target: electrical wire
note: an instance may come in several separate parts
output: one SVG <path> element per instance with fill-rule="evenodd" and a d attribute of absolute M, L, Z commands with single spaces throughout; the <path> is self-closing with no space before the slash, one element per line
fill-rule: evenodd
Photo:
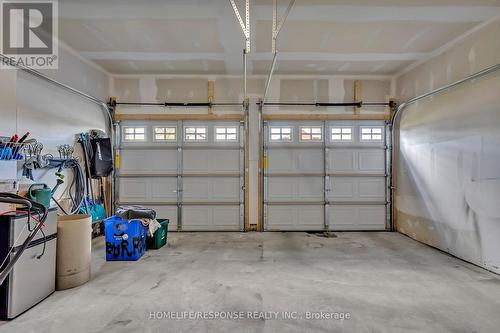
<path fill-rule="evenodd" d="M 42 233 L 43 239 L 43 246 L 41 254 L 40 254 L 37 256 L 36 257 L 37 259 L 41 259 L 45 253 L 46 249 L 46 244 L 47 240 L 46 239 L 46 235 L 44 231 L 43 232 L 43 228 L 44 227 L 40 228 L 40 232 Z"/>
<path fill-rule="evenodd" d="M 31 226 L 30 217 L 38 223 L 42 223 L 42 229 L 41 227 L 39 231 L 42 233 L 44 239 L 42 252 L 40 255 L 36 256 L 37 259 L 41 259 L 45 253 L 46 247 L 46 236 L 43 230 L 43 226 L 44 226 L 42 222 L 40 222 L 40 217 L 36 217 L 32 214 L 28 213 L 28 215 L 25 211 L 17 210 L 12 210 L 0 213 L 0 217 L 1 216 L 13 213 L 18 214 L 27 215 L 27 222 L 21 231 L 19 235 L 13 244 L 13 245 L 17 244 L 17 243 L 26 229 L 31 232 Z M 12 252 L 14 248 L 15 247 L 11 247 L 11 248 L 2 262 L 0 266 L 1 267 L 3 266 L 5 262 Z"/>
<path fill-rule="evenodd" d="M 27 237 L 13 257 L 0 272 L 0 284 L 2 284 L 5 279 L 10 273 L 14 266 L 33 239 L 43 226 L 43 222 L 47 219 L 48 211 L 44 205 L 29 199 L 27 199 L 11 193 L 4 192 L 0 194 L 0 202 L 11 203 L 24 206 L 25 210 L 19 208 L 15 210 L 27 215 L 28 221 L 32 218 L 38 222 L 33 230 L 29 233 Z M 13 246 L 2 263 L 2 267 L 13 251 Z M 32 210 L 36 213 L 41 214 L 41 219 L 31 215 Z M 45 248 L 40 257 L 45 253 Z M 44 237 L 44 243 L 46 243 L 46 239 Z"/>
<path fill-rule="evenodd" d="M 14 249 L 13 245 L 9 250 L 5 257 L 0 265 L 0 269 L 2 268 Z M 19 235 L 14 242 L 14 244 L 18 244 L 17 243 L 26 229 L 28 224 L 25 224 Z"/>

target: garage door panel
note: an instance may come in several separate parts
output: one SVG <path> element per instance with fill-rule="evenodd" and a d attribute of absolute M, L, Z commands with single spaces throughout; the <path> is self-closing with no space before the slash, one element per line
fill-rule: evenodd
<path fill-rule="evenodd" d="M 119 196 L 120 202 L 142 203 L 145 202 L 175 202 L 177 198 L 176 190 L 177 188 L 177 181 L 176 177 L 135 177 L 131 178 L 119 178 Z"/>
<path fill-rule="evenodd" d="M 208 202 L 227 201 L 238 201 L 240 196 L 239 194 L 240 190 L 240 179 L 235 177 L 218 177 L 214 178 L 206 177 L 185 177 L 183 180 L 183 200 L 186 202 L 204 201 Z"/>
<path fill-rule="evenodd" d="M 183 169 L 185 173 L 214 173 L 231 172 L 238 173 L 240 169 L 240 154 L 239 150 L 226 150 L 204 149 L 205 150 L 197 149 L 187 149 L 183 151 Z"/>
<path fill-rule="evenodd" d="M 268 208 L 268 219 L 267 230 L 273 231 L 284 230 L 322 230 L 324 227 L 324 209 L 323 205 L 270 205 Z"/>
<path fill-rule="evenodd" d="M 384 230 L 386 221 L 385 217 L 386 185 L 386 168 L 385 123 L 381 121 L 356 120 L 336 121 L 309 123 L 305 121 L 271 121 L 267 123 L 266 133 L 268 161 L 267 173 L 265 175 L 265 221 L 267 230 L 294 230 L 321 229 L 332 225 L 332 217 L 336 220 L 335 227 L 345 230 Z M 316 127 L 315 132 L 323 134 L 314 138 L 304 129 Z M 323 224 L 325 208 L 330 216 L 327 226 Z M 274 136 L 271 136 L 271 128 L 275 129 Z"/>
<path fill-rule="evenodd" d="M 212 224 L 217 226 L 234 227 L 236 231 L 240 227 L 234 222 L 240 220 L 240 213 L 239 206 L 212 206 L 212 212 L 213 220 Z"/>
<path fill-rule="evenodd" d="M 119 192 L 121 201 L 131 201 L 138 200 L 143 201 L 147 200 L 148 192 L 149 192 L 147 180 L 143 178 L 138 179 L 130 178 L 120 178 L 119 183 Z"/>
<path fill-rule="evenodd" d="M 301 172 L 322 173 L 324 168 L 324 152 L 320 149 L 314 149 L 310 148 L 305 150 L 299 150 L 295 151 L 295 158 L 297 170 Z"/>
<path fill-rule="evenodd" d="M 377 150 L 373 151 L 359 151 L 359 171 L 381 172 L 385 172 L 385 150 Z"/>
<path fill-rule="evenodd" d="M 354 187 L 355 185 L 351 179 L 345 179 L 339 178 L 341 179 L 330 179 L 330 186 L 331 190 L 329 191 L 328 198 L 334 200 L 340 200 L 345 199 L 351 201 L 355 196 L 355 191 Z"/>
<path fill-rule="evenodd" d="M 344 171 L 347 172 L 351 172 L 356 170 L 356 156 L 355 152 L 349 151 L 345 151 L 335 151 L 329 152 L 329 170 L 333 172 L 340 172 Z"/>
<path fill-rule="evenodd" d="M 323 169 L 323 154 L 322 150 L 316 149 L 288 149 L 272 148 L 269 153 L 268 162 L 268 173 L 321 173 Z"/>
<path fill-rule="evenodd" d="M 172 200 L 176 200 L 177 196 L 177 178 L 173 177 L 163 178 L 152 178 L 148 179 L 151 189 L 151 199 L 161 201 Z"/>
<path fill-rule="evenodd" d="M 335 231 L 350 230 L 385 230 L 385 219 L 386 209 L 385 205 L 331 205 L 328 209 L 328 224 L 331 230 Z"/>
<path fill-rule="evenodd" d="M 361 202 L 365 201 L 374 202 L 385 202 L 385 192 L 386 181 L 384 177 L 330 177 L 330 182 L 329 186 L 330 190 L 327 197 L 331 201 Z"/>
<path fill-rule="evenodd" d="M 273 149 L 269 152 L 268 161 L 268 173 L 275 173 L 292 172 L 296 170 L 294 166 L 294 156 L 293 151 L 289 150 Z"/>
<path fill-rule="evenodd" d="M 271 177 L 268 181 L 268 185 L 269 201 L 319 201 L 323 200 L 323 190 L 324 186 L 322 177 Z"/>
<path fill-rule="evenodd" d="M 374 173 L 385 174 L 385 150 L 376 149 L 376 150 L 359 149 L 355 150 L 335 150 L 337 149 L 328 151 L 329 170 L 330 172 L 345 173 Z"/>
<path fill-rule="evenodd" d="M 215 206 L 182 206 L 182 230 L 189 231 L 223 230 L 232 230 L 236 231 L 242 229 L 238 222 L 240 219 L 240 210 L 238 205 L 219 205 Z"/>
<path fill-rule="evenodd" d="M 155 173 L 177 173 L 177 150 L 168 150 L 146 149 L 138 150 L 134 149 L 132 150 L 122 150 L 120 157 L 120 174 L 135 173 L 142 173 L 146 174 Z"/>
<path fill-rule="evenodd" d="M 378 178 L 360 179 L 358 181 L 358 189 L 359 199 L 374 200 L 385 200 L 386 188 L 386 182 L 385 178 Z"/>
<path fill-rule="evenodd" d="M 240 122 L 188 121 L 165 122 L 161 121 L 131 122 L 122 122 L 121 127 L 133 127 L 141 130 L 137 133 L 145 133 L 145 139 L 121 136 L 121 159 L 118 177 L 118 202 L 141 205 L 155 209 L 159 218 L 168 218 L 171 222 L 169 226 L 170 231 L 177 229 L 177 221 L 183 230 L 241 230 L 243 206 L 241 199 L 242 148 L 240 144 L 241 134 Z M 176 127 L 176 139 L 158 138 L 155 133 L 157 127 Z M 185 136 L 188 127 L 205 127 L 205 137 Z M 236 127 L 236 140 L 233 139 Z M 182 207 L 179 213 L 177 204 Z"/>

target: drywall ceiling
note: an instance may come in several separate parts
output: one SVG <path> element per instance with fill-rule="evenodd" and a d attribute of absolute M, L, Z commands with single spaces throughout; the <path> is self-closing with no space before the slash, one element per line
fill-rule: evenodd
<path fill-rule="evenodd" d="M 481 24 L 500 15 L 500 0 L 397 0 L 297 0 L 279 36 L 277 47 L 279 51 L 276 73 L 284 75 L 349 75 L 354 74 L 377 75 L 393 75 L 415 62 L 425 59 L 436 50 Z M 242 71 L 242 51 L 244 44 L 242 32 L 228 0 L 155 0 L 145 1 L 123 0 L 59 0 L 60 16 L 59 25 L 60 39 L 83 56 L 113 74 L 224 74 L 239 75 Z M 251 14 L 252 52 L 248 57 L 249 74 L 264 74 L 268 72 L 272 56 L 271 49 L 272 0 L 251 0 Z M 279 16 L 284 12 L 289 0 L 279 0 Z M 235 0 L 243 14 L 245 0 Z"/>

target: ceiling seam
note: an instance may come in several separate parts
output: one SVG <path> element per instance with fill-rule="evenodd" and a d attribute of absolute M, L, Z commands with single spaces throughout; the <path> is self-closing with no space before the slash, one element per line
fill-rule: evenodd
<path fill-rule="evenodd" d="M 464 33 L 431 52 L 423 59 L 416 61 L 400 71 L 394 74 L 394 76 L 396 79 L 405 74 L 418 67 L 439 56 L 451 49 L 465 39 L 470 36 L 479 31 L 498 20 L 500 20 L 500 15 L 483 22 L 470 29 Z"/>

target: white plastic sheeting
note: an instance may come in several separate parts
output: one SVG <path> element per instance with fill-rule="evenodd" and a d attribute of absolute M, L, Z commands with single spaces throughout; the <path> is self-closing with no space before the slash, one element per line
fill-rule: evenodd
<path fill-rule="evenodd" d="M 500 273 L 500 96 L 497 91 L 500 84 L 500 75 L 496 74 L 460 86 L 442 94 L 420 101 L 406 109 L 401 120 L 400 143 L 397 166 L 396 223 L 397 230 L 413 238 L 431 245 L 492 271 Z"/>

